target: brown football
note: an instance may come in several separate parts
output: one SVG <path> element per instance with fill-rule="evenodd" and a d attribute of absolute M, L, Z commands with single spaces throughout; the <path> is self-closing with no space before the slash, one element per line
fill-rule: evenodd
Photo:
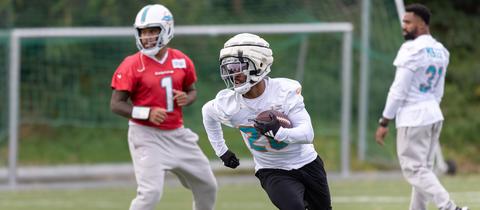
<path fill-rule="evenodd" d="M 270 116 L 270 114 L 276 116 L 279 121 L 281 126 L 285 128 L 292 128 L 293 126 L 291 122 L 288 118 L 288 116 L 281 112 L 274 110 L 267 110 L 260 113 L 256 116 L 256 120 L 259 121 L 263 121 L 268 122 L 272 120 L 272 119 Z"/>

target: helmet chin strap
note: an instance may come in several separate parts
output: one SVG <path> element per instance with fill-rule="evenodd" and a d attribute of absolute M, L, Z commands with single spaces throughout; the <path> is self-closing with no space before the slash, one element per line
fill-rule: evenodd
<path fill-rule="evenodd" d="M 250 90 L 253 85 L 249 82 L 246 82 L 246 83 L 239 87 L 235 87 L 234 90 L 236 92 L 243 95 L 244 94 L 245 94 Z"/>
<path fill-rule="evenodd" d="M 141 50 L 142 53 L 148 56 L 152 56 L 151 57 L 156 55 L 160 50 L 162 48 L 160 48 L 156 46 L 151 48 L 145 49 L 145 48 Z"/>

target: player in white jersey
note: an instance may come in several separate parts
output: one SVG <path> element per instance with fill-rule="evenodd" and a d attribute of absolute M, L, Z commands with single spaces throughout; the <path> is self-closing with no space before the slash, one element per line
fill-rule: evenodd
<path fill-rule="evenodd" d="M 410 210 L 426 210 L 428 201 L 432 201 L 441 210 L 467 210 L 467 207 L 460 208 L 451 200 L 449 194 L 440 182 L 433 171 L 433 166 L 436 147 L 438 146 L 442 123 L 444 119 L 439 105 L 443 96 L 445 77 L 449 60 L 449 53 L 447 49 L 430 35 L 429 28 L 430 10 L 426 7 L 419 4 L 407 5 L 402 25 L 404 37 L 406 41 L 401 47 L 394 62 L 396 69 L 395 78 L 390 88 L 383 114 L 376 132 L 376 140 L 380 145 L 384 145 L 384 138 L 388 132 L 388 122 L 395 118 L 397 131 L 397 153 L 403 175 L 412 186 L 412 194 L 410 206 Z"/>
<path fill-rule="evenodd" d="M 228 40 L 220 52 L 220 65 L 221 76 L 227 85 L 227 89 L 221 90 L 214 99 L 206 103 L 202 108 L 203 122 L 211 144 L 216 153 L 222 160 L 227 167 L 235 168 L 239 165 L 239 161 L 233 151 L 229 150 L 224 139 L 221 124 L 239 129 L 246 145 L 252 154 L 255 164 L 255 174 L 274 205 L 280 209 L 290 210 L 311 209 L 309 210 L 331 209 L 331 202 L 327 179 L 322 160 L 318 155 L 313 146 L 313 130 L 310 117 L 305 107 L 301 93 L 301 85 L 296 81 L 284 78 L 270 78 L 266 76 L 270 71 L 270 67 L 273 62 L 272 52 L 268 43 L 262 38 L 253 34 L 243 33 L 235 36 Z M 287 115 L 293 125 L 293 129 L 280 127 L 276 118 L 270 124 L 253 121 L 260 112 L 272 109 L 282 112 Z M 273 132 L 273 138 L 263 134 Z"/>

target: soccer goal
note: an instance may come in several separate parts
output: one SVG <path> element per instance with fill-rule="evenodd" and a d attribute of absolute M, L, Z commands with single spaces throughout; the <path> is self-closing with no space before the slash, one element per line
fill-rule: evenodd
<path fill-rule="evenodd" d="M 109 88 L 111 76 L 115 69 L 125 56 L 136 52 L 133 27 L 96 27 L 92 28 L 27 28 L 11 30 L 9 54 L 8 133 L 8 183 L 14 187 L 17 182 L 17 169 L 20 127 L 27 124 L 46 124 L 54 126 L 63 125 L 94 127 L 119 126 L 119 120 L 109 111 L 108 104 L 111 91 Z M 198 119 L 201 105 L 207 100 L 213 98 L 215 93 L 223 86 L 218 73 L 218 51 L 231 35 L 244 32 L 248 32 L 266 36 L 274 52 L 273 76 L 289 77 L 302 81 L 306 103 L 312 118 L 322 118 L 322 122 L 328 121 L 336 123 L 337 131 L 341 153 L 339 170 L 343 176 L 349 176 L 349 155 L 352 91 L 352 40 L 353 26 L 349 23 L 335 23 L 270 24 L 234 25 L 176 26 L 175 31 L 176 38 L 172 42 L 173 47 L 180 49 L 190 56 L 196 64 L 199 81 L 199 102 L 185 114 L 186 118 Z M 192 120 L 194 126 L 201 127 L 201 121 Z M 320 128 L 325 123 L 316 123 Z M 316 110 L 323 110 L 322 114 L 318 114 Z M 312 47 L 319 44 L 324 47 Z M 121 124 L 127 124 L 124 119 Z"/>

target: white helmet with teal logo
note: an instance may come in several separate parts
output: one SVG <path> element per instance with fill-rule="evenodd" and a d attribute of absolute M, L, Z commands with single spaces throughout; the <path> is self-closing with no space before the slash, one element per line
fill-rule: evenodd
<path fill-rule="evenodd" d="M 167 45 L 174 35 L 174 22 L 173 17 L 171 13 L 165 6 L 158 4 L 148 5 L 142 8 L 138 13 L 135 20 L 134 26 L 136 31 L 135 32 L 136 44 L 139 50 L 143 53 L 147 55 L 152 56 L 156 55 L 159 51 L 161 49 Z M 156 27 L 161 29 L 154 47 L 145 48 L 141 41 L 140 36 L 140 29 L 149 28 Z"/>

